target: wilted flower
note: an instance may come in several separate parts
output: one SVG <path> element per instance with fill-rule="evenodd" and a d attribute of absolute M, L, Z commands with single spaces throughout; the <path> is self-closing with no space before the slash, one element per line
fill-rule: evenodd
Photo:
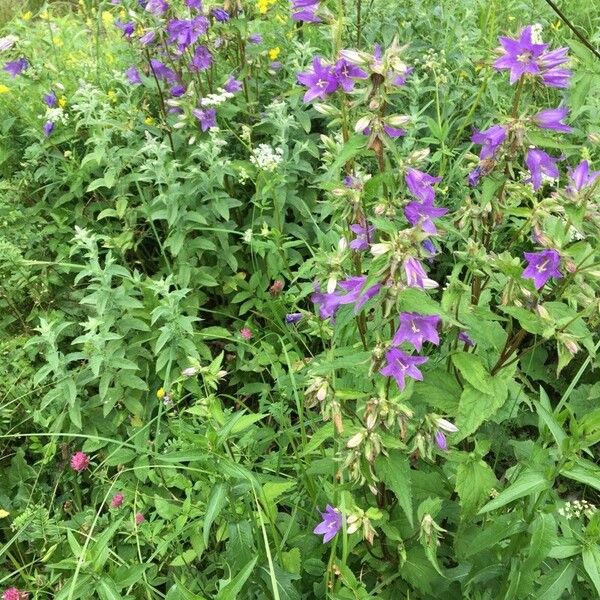
<path fill-rule="evenodd" d="M 313 531 L 316 534 L 323 535 L 323 544 L 331 541 L 342 527 L 342 515 L 339 510 L 327 504 L 325 511 L 321 512 L 322 522 L 317 525 Z"/>
<path fill-rule="evenodd" d="M 423 375 L 417 367 L 427 362 L 428 358 L 414 355 L 409 355 L 397 348 L 392 348 L 386 352 L 386 365 L 379 371 L 383 376 L 394 377 L 398 386 L 401 391 L 405 389 L 405 379 L 407 376 L 419 381 L 423 381 Z"/>
<path fill-rule="evenodd" d="M 77 472 L 81 472 L 85 470 L 89 465 L 90 461 L 88 455 L 81 451 L 79 451 L 72 455 L 70 463 L 72 469 Z"/>
<path fill-rule="evenodd" d="M 12 48 L 19 38 L 17 36 L 13 35 L 10 35 L 0 38 L 0 52 L 2 52 Z"/>
<path fill-rule="evenodd" d="M 524 257 L 528 261 L 528 265 L 523 272 L 522 277 L 528 279 L 532 279 L 537 290 L 542 288 L 550 278 L 561 278 L 562 276 L 558 268 L 560 264 L 560 255 L 555 249 L 550 249 L 534 253 L 524 253 Z"/>
<path fill-rule="evenodd" d="M 408 342 L 414 346 L 416 350 L 421 350 L 423 341 L 428 341 L 438 346 L 440 340 L 437 330 L 440 320 L 439 315 L 425 315 L 413 312 L 400 313 L 400 325 L 393 338 L 392 344 L 397 346 L 404 342 Z"/>
<path fill-rule="evenodd" d="M 533 119 L 540 128 L 552 130 L 566 133 L 570 133 L 574 130 L 569 126 L 562 122 L 569 114 L 569 109 L 566 107 L 557 107 L 559 108 L 543 110 L 536 114 Z"/>
<path fill-rule="evenodd" d="M 529 180 L 532 183 L 534 190 L 538 190 L 542 185 L 544 176 L 550 178 L 558 178 L 560 174 L 557 166 L 558 158 L 553 158 L 545 152 L 541 150 L 533 148 L 528 151 L 526 157 L 525 161 L 531 176 Z"/>

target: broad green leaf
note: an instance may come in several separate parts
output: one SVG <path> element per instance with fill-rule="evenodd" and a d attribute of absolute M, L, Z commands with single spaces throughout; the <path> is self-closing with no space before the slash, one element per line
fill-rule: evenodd
<path fill-rule="evenodd" d="M 531 496 L 540 492 L 546 489 L 550 486 L 550 482 L 539 472 L 528 470 L 524 470 L 511 485 L 504 490 L 495 498 L 489 502 L 480 510 L 478 514 L 483 514 L 502 507 L 516 500 L 526 496 Z"/>
<path fill-rule="evenodd" d="M 123 596 L 122 595 L 112 579 L 106 575 L 103 575 L 96 585 L 96 592 L 101 600 L 121 600 Z"/>
<path fill-rule="evenodd" d="M 509 306 L 511 307 L 500 307 L 500 310 L 516 318 L 523 329 L 531 333 L 541 335 L 547 328 L 547 324 L 544 323 L 540 316 L 530 310 L 519 307 Z"/>
<path fill-rule="evenodd" d="M 498 516 L 489 524 L 465 543 L 464 556 L 469 557 L 490 549 L 503 540 L 516 534 L 521 532 L 526 528 L 526 524 L 518 514 L 514 513 L 506 513 Z"/>
<path fill-rule="evenodd" d="M 478 508 L 489 498 L 490 491 L 497 485 L 497 481 L 493 471 L 485 461 L 475 457 L 459 464 L 457 468 L 455 488 L 459 496 L 465 517 L 475 513 Z"/>
<path fill-rule="evenodd" d="M 410 467 L 408 457 L 398 450 L 391 450 L 388 456 L 380 455 L 376 462 L 376 470 L 378 475 L 387 487 L 391 489 L 394 493 L 412 528 L 413 525 L 413 511 Z"/>
<path fill-rule="evenodd" d="M 508 389 L 503 379 L 496 377 L 492 379 L 492 388 L 495 392 L 491 395 L 484 394 L 470 385 L 466 384 L 460 398 L 458 410 L 455 423 L 459 431 L 453 435 L 455 441 L 459 441 L 467 437 L 476 431 L 483 422 L 494 415 L 504 404 L 508 395 Z"/>
<path fill-rule="evenodd" d="M 459 352 L 452 355 L 452 361 L 455 366 L 460 372 L 464 379 L 475 389 L 484 394 L 490 395 L 494 394 L 494 389 L 491 376 L 484 365 L 482 360 L 478 355 L 464 352 Z"/>
<path fill-rule="evenodd" d="M 209 499 L 203 525 L 203 538 L 205 547 L 208 547 L 208 542 L 211 526 L 222 510 L 226 503 L 227 497 L 227 486 L 223 483 L 217 483 L 213 488 Z"/>
<path fill-rule="evenodd" d="M 250 562 L 246 564 L 238 574 L 217 593 L 215 600 L 236 600 L 240 591 L 251 574 L 259 557 L 255 556 Z"/>
<path fill-rule="evenodd" d="M 600 469 L 593 463 L 584 459 L 579 458 L 576 459 L 576 463 L 568 468 L 563 468 L 560 473 L 564 476 L 568 478 L 590 486 L 599 491 L 600 491 Z"/>
<path fill-rule="evenodd" d="M 583 563 L 585 570 L 593 584 L 599 597 L 600 597 L 600 550 L 596 547 L 591 547 L 584 548 L 582 555 Z"/>
<path fill-rule="evenodd" d="M 535 600 L 558 600 L 563 597 L 563 592 L 570 587 L 574 576 L 575 576 L 576 570 L 573 564 L 569 562 L 565 564 L 560 565 L 541 577 L 539 581 L 541 585 L 534 596 Z"/>
<path fill-rule="evenodd" d="M 550 406 L 548 397 L 544 389 L 540 386 L 540 402 L 533 400 L 534 405 L 542 422 L 547 426 L 556 442 L 559 449 L 561 448 L 566 435 L 559 423 L 556 420 L 553 414 Z"/>

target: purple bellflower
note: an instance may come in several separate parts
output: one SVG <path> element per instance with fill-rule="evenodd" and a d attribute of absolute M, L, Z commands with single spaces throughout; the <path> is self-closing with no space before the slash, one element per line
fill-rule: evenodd
<path fill-rule="evenodd" d="M 303 314 L 298 312 L 299 313 L 292 313 L 286 314 L 285 318 L 285 322 L 288 324 L 294 324 L 298 322 L 303 319 Z"/>
<path fill-rule="evenodd" d="M 355 82 L 355 79 L 368 79 L 368 74 L 357 66 L 343 58 L 341 58 L 335 63 L 333 71 L 339 85 L 345 92 L 349 92 L 353 90 Z"/>
<path fill-rule="evenodd" d="M 414 287 L 425 288 L 425 284 L 428 279 L 426 274 L 420 261 L 414 257 L 410 257 L 405 260 L 403 264 L 405 272 L 408 287 Z"/>
<path fill-rule="evenodd" d="M 342 515 L 339 510 L 327 504 L 325 511 L 320 513 L 323 520 L 317 525 L 313 531 L 316 534 L 323 535 L 323 543 L 327 543 L 332 540 L 341 528 L 342 526 Z"/>
<path fill-rule="evenodd" d="M 49 137 L 53 131 L 55 126 L 54 122 L 50 121 L 48 121 L 44 124 L 43 128 L 44 136 Z"/>
<path fill-rule="evenodd" d="M 373 240 L 373 235 L 375 231 L 375 226 L 365 226 L 358 223 L 350 226 L 351 231 L 356 234 L 356 238 L 350 242 L 349 247 L 356 251 L 368 250 L 370 242 Z"/>
<path fill-rule="evenodd" d="M 29 63 L 26 58 L 22 57 L 16 60 L 7 62 L 4 67 L 4 70 L 8 73 L 14 78 L 19 75 L 25 70 L 29 67 Z"/>
<path fill-rule="evenodd" d="M 150 63 L 153 74 L 160 80 L 162 80 L 170 84 L 175 84 L 179 80 L 175 72 L 164 64 L 156 59 L 151 59 Z"/>
<path fill-rule="evenodd" d="M 343 281 L 338 282 L 339 287 L 347 293 L 341 294 L 335 292 L 329 293 L 322 293 L 318 288 L 311 297 L 311 300 L 318 305 L 321 318 L 325 319 L 330 317 L 334 317 L 336 312 L 341 305 L 354 304 L 355 312 L 358 312 L 366 302 L 375 296 L 381 288 L 380 284 L 375 284 L 363 292 L 363 287 L 367 280 L 367 276 L 355 276 Z"/>
<path fill-rule="evenodd" d="M 560 264 L 560 255 L 555 249 L 550 249 L 539 252 L 523 254 L 529 265 L 524 270 L 522 276 L 527 279 L 532 279 L 537 290 L 543 287 L 550 278 L 561 278 L 562 276 L 558 268 Z"/>
<path fill-rule="evenodd" d="M 423 202 L 433 203 L 435 196 L 435 192 L 432 185 L 441 181 L 441 177 L 434 177 L 424 172 L 410 168 L 405 175 L 405 181 L 411 193 L 416 197 Z"/>
<path fill-rule="evenodd" d="M 544 176 L 550 178 L 558 178 L 560 174 L 557 166 L 558 158 L 553 158 L 545 152 L 541 150 L 533 148 L 528 151 L 525 160 L 526 164 L 531 176 L 528 180 L 532 183 L 534 190 L 538 190 L 542 185 Z"/>
<path fill-rule="evenodd" d="M 172 96 L 176 98 L 181 97 L 184 93 L 185 95 L 186 90 L 185 86 L 180 84 L 177 84 L 172 87 L 171 86 L 170 92 Z"/>
<path fill-rule="evenodd" d="M 600 175 L 600 171 L 589 171 L 589 164 L 587 160 L 583 160 L 575 169 L 569 171 L 569 180 L 570 182 L 566 189 L 567 193 L 571 196 L 575 196 L 579 192 L 584 189 L 593 185 Z"/>
<path fill-rule="evenodd" d="M 163 14 L 168 10 L 169 6 L 166 0 L 148 0 L 146 4 L 145 9 L 156 16 L 159 16 Z"/>
<path fill-rule="evenodd" d="M 532 37 L 532 26 L 527 26 L 522 29 L 518 39 L 514 39 L 502 36 L 499 39 L 503 49 L 504 54 L 494 62 L 494 67 L 499 70 L 504 69 L 510 69 L 510 83 L 514 84 L 526 73 L 536 75 L 540 74 L 540 70 L 539 59 L 548 48 L 548 44 L 538 43 L 534 43 Z"/>
<path fill-rule="evenodd" d="M 203 45 L 198 45 L 195 50 L 194 55 L 190 64 L 190 69 L 193 71 L 202 71 L 207 70 L 211 66 L 212 62 L 212 56 L 210 52 L 207 47 Z"/>
<path fill-rule="evenodd" d="M 383 376 L 394 377 L 398 386 L 401 391 L 405 389 L 405 378 L 409 377 L 416 380 L 423 381 L 423 375 L 417 367 L 427 362 L 428 358 L 414 355 L 409 355 L 397 348 L 391 348 L 386 354 L 386 365 L 379 371 Z"/>
<path fill-rule="evenodd" d="M 210 129 L 217 126 L 216 117 L 216 109 L 212 108 L 206 109 L 194 109 L 192 112 L 199 122 L 202 131 L 205 132 Z"/>
<path fill-rule="evenodd" d="M 435 207 L 432 203 L 412 201 L 413 202 L 408 203 L 404 209 L 404 214 L 408 222 L 414 226 L 419 222 L 423 231 L 430 234 L 436 234 L 437 230 L 432 219 L 438 218 L 445 215 L 448 211 L 446 208 L 440 207 Z"/>
<path fill-rule="evenodd" d="M 233 76 L 230 76 L 227 80 L 223 86 L 224 90 L 230 93 L 235 93 L 242 90 L 242 83 Z"/>
<path fill-rule="evenodd" d="M 447 443 L 446 436 L 444 432 L 454 433 L 458 431 L 458 429 L 455 425 L 443 418 L 439 418 L 436 423 L 437 425 L 437 429 L 435 433 L 435 441 L 437 446 L 443 451 L 447 451 Z"/>
<path fill-rule="evenodd" d="M 156 32 L 151 30 L 146 33 L 139 38 L 140 43 L 144 46 L 147 46 L 153 43 L 156 37 Z"/>
<path fill-rule="evenodd" d="M 501 125 L 494 125 L 486 130 L 478 131 L 476 130 L 471 137 L 471 141 L 474 143 L 482 146 L 479 157 L 482 160 L 494 158 L 499 148 L 503 143 L 508 135 L 505 127 Z"/>
<path fill-rule="evenodd" d="M 142 84 L 141 76 L 137 68 L 132 65 L 125 71 L 125 75 L 129 83 L 133 85 L 137 85 Z"/>
<path fill-rule="evenodd" d="M 123 37 L 130 38 L 132 37 L 135 31 L 135 26 L 134 22 L 123 22 L 119 20 L 115 20 L 115 26 L 120 29 L 123 33 Z"/>
<path fill-rule="evenodd" d="M 229 13 L 223 8 L 219 7 L 215 7 L 211 12 L 212 15 L 216 21 L 221 22 L 225 22 L 229 21 L 230 17 Z"/>
<path fill-rule="evenodd" d="M 202 10 L 202 4 L 201 0 L 186 0 L 186 4 L 189 8 L 198 10 Z"/>
<path fill-rule="evenodd" d="M 253 34 L 248 37 L 248 42 L 252 44 L 258 44 L 262 43 L 263 39 L 262 35 L 258 34 Z"/>
<path fill-rule="evenodd" d="M 559 107 L 555 109 L 549 109 L 543 110 L 536 114 L 533 118 L 534 121 L 540 128 L 552 130 L 559 132 L 570 133 L 574 130 L 563 121 L 569 115 L 569 109 L 566 107 Z"/>
<path fill-rule="evenodd" d="M 209 21 L 205 16 L 201 15 L 189 20 L 185 20 L 175 19 L 170 21 L 167 25 L 167 31 L 169 35 L 168 44 L 177 44 L 179 53 L 184 52 L 187 47 L 196 42 L 201 35 L 205 34 L 209 26 Z"/>
<path fill-rule="evenodd" d="M 304 96 L 304 102 L 309 102 L 317 98 L 324 99 L 327 95 L 336 91 L 339 85 L 332 66 L 327 64 L 322 63 L 320 57 L 313 58 L 313 70 L 303 73 L 297 75 L 298 82 L 309 88 Z"/>
<path fill-rule="evenodd" d="M 57 97 L 54 91 L 55 90 L 50 90 L 50 92 L 49 93 L 44 95 L 43 98 L 44 103 L 49 107 L 52 108 L 57 106 Z"/>
<path fill-rule="evenodd" d="M 319 7 L 320 0 L 291 0 L 292 6 L 292 20 L 299 22 L 305 22 L 318 23 L 322 21 L 316 13 Z"/>
<path fill-rule="evenodd" d="M 458 340 L 462 342 L 467 346 L 471 347 L 475 346 L 475 343 L 466 331 L 460 331 L 458 335 Z"/>
<path fill-rule="evenodd" d="M 412 312 L 400 313 L 400 325 L 392 340 L 392 345 L 397 346 L 404 342 L 409 342 L 416 350 L 420 351 L 424 341 L 428 341 L 438 346 L 440 340 L 437 328 L 441 318 L 437 315 L 425 315 Z"/>

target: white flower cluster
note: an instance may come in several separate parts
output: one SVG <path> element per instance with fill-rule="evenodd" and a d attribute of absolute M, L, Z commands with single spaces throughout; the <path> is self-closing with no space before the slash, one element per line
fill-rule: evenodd
<path fill-rule="evenodd" d="M 573 518 L 579 518 L 583 515 L 589 518 L 591 518 L 597 510 L 596 506 L 585 500 L 575 500 L 564 503 L 566 504 L 558 510 L 558 514 L 568 519 Z"/>
<path fill-rule="evenodd" d="M 49 121 L 55 123 L 59 122 L 65 124 L 68 120 L 68 116 L 65 112 L 62 107 L 48 107 L 42 120 Z"/>
<path fill-rule="evenodd" d="M 226 91 L 222 88 L 219 88 L 216 93 L 208 95 L 201 99 L 200 104 L 205 107 L 213 107 L 218 106 L 234 96 L 234 94 Z"/>
<path fill-rule="evenodd" d="M 538 23 L 537 23 L 531 26 L 531 38 L 533 43 L 536 44 L 541 44 L 543 43 L 542 36 L 542 32 L 543 28 L 542 24 Z"/>
<path fill-rule="evenodd" d="M 279 147 L 275 149 L 267 144 L 259 144 L 250 158 L 250 162 L 260 169 L 265 171 L 272 172 L 276 170 L 278 166 L 283 160 L 283 149 Z"/>

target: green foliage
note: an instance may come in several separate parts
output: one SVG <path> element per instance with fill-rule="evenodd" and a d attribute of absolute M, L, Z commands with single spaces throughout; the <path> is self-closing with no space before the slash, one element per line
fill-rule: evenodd
<path fill-rule="evenodd" d="M 567 171 L 584 159 L 599 168 L 600 63 L 545 4 L 531 0 L 442 2 L 321 1 L 322 24 L 294 24 L 288 0 L 225 1 L 230 21 L 211 20 L 202 40 L 214 55 L 210 68 L 190 71 L 191 49 L 176 53 L 163 19 L 143 10 L 137 0 L 9 3 L 0 1 L 3 63 L 24 55 L 31 65 L 18 77 L 0 76 L 0 580 L 37 598 L 163 599 L 170 600 L 446 599 L 586 600 L 600 595 L 600 436 L 599 185 L 572 198 Z M 520 93 L 490 67 L 497 38 L 535 21 L 542 25 L 544 41 L 569 48 L 574 77 L 566 93 L 527 80 Z M 414 68 L 404 87 L 383 85 L 375 71 L 349 94 L 338 92 L 305 104 L 297 73 L 309 71 L 313 55 L 332 62 L 344 47 L 371 53 L 376 42 L 395 69 Z M 424 341 L 422 379 L 406 376 L 404 388 L 381 374 L 400 313 L 439 315 L 439 344 Z M 409 167 L 440 175 L 437 203 L 449 210 L 434 236 L 407 226 L 403 214 L 411 198 L 403 177 Z M 470 134 L 498 122 L 512 126 L 508 144 L 474 188 L 466 184 L 467 174 L 480 164 Z M 320 318 L 315 290 L 341 293 L 339 282 L 361 275 L 379 292 L 357 309 L 344 303 L 332 319 Z M 538 247 L 560 250 L 562 277 L 537 290 L 523 274 L 523 253 Z M 562 159 L 560 181 L 532 190 L 520 151 L 534 145 Z M 600 11 L 589 3 L 560 5 L 594 46 L 599 47 Z M 562 101 L 570 108 L 568 137 L 534 127 L 531 116 Z M 407 248 L 416 248 L 435 287 L 409 287 L 404 274 Z M 313 532 L 328 504 L 341 521 L 338 533 L 326 544 Z M 356 237 L 349 227 L 365 220 L 375 226 L 369 254 L 347 248 Z M 150 57 L 164 60 L 187 89 L 180 97 L 149 66 Z M 193 110 L 210 108 L 216 106 L 217 127 L 203 131 Z M 381 132 L 385 120 L 400 116 L 407 135 L 394 139 Z M 193 15 L 182 0 L 169 0 L 171 15 Z M 241 88 L 225 97 L 223 86 L 233 74 Z M 421 242 L 433 238 L 436 254 L 429 263 Z M 142 47 L 139 36 L 155 31 L 160 42 Z M 133 85 L 123 73 L 134 65 L 142 81 Z M 79 451 L 91 460 L 80 469 L 73 460 Z M 58 104 L 49 108 L 42 99 L 52 89 Z M 134 23 L 131 40 L 116 25 Z M 55 128 L 47 137 L 41 128 L 50 118 Z M 355 125 L 366 118 L 368 135 Z M 206 13 L 218 3 L 205 0 Z"/>

